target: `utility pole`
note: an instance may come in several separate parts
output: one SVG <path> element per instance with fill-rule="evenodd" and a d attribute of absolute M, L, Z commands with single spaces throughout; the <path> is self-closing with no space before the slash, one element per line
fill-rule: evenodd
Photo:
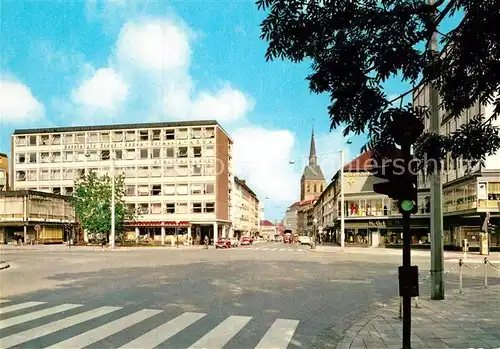
<path fill-rule="evenodd" d="M 443 236 L 442 192 L 442 182 L 441 171 L 436 171 L 431 177 L 430 191 L 431 197 L 431 211 L 430 215 L 431 233 L 431 299 L 440 300 L 444 300 L 444 284 L 443 279 L 444 259 Z M 439 97 L 437 92 L 432 83 L 429 84 L 430 102 L 430 132 L 440 136 L 441 124 L 441 119 L 438 108 L 439 104 Z M 436 53 L 438 52 L 437 31 L 434 31 L 431 38 L 429 48 Z M 429 5 L 434 5 L 436 0 L 428 0 Z"/>
<path fill-rule="evenodd" d="M 111 204 L 111 225 L 110 244 L 110 248 L 113 249 L 115 248 L 115 173 L 114 164 L 114 160 L 111 156 L 110 161 L 111 159 L 111 179 L 112 183 Z"/>
<path fill-rule="evenodd" d="M 340 228 L 341 242 L 341 250 L 342 252 L 345 246 L 345 212 L 344 191 L 344 160 L 345 162 L 344 155 L 344 151 L 343 147 L 340 153 L 341 160 L 340 167 L 340 185 L 341 207 L 341 220 L 340 224 L 341 224 Z"/>

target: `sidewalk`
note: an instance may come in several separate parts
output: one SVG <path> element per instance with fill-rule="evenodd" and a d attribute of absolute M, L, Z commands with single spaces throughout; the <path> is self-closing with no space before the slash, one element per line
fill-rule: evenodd
<path fill-rule="evenodd" d="M 454 291 L 447 293 L 444 301 L 431 300 L 427 297 L 421 297 L 417 308 L 412 303 L 412 348 L 428 348 L 432 349 L 451 348 L 500 348 L 500 286 L 493 286 L 487 289 L 481 288 L 465 289 L 461 295 Z M 353 325 L 346 333 L 342 341 L 336 345 L 336 349 L 400 349 L 402 345 L 402 321 L 399 317 L 399 302 L 395 300 L 384 308 L 374 312 Z"/>
<path fill-rule="evenodd" d="M 67 244 L 58 244 L 54 245 L 22 245 L 18 246 L 14 245 L 1 245 L 0 250 L 7 250 L 11 251 L 22 250 L 45 251 L 49 250 L 52 251 L 121 251 L 119 252 L 127 251 L 150 250 L 156 251 L 157 250 L 194 250 L 203 249 L 205 245 L 190 245 L 192 246 L 179 245 L 179 247 L 173 246 L 169 244 L 153 246 L 116 246 L 114 250 L 110 249 L 109 245 L 104 247 L 96 246 L 78 245 L 76 246 L 72 245 L 69 249 Z M 213 244 L 209 247 L 213 248 Z"/>

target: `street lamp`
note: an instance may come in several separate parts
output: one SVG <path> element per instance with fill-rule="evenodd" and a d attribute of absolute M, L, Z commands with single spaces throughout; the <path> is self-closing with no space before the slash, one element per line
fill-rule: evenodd
<path fill-rule="evenodd" d="M 314 249 L 315 247 L 316 228 L 318 221 L 319 220 L 315 217 L 313 220 L 314 225 L 313 228 L 313 234 L 311 244 L 311 249 Z"/>

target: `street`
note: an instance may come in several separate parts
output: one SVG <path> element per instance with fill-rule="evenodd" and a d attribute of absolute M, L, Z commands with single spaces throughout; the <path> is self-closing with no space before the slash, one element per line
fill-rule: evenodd
<path fill-rule="evenodd" d="M 251 246 L 224 250 L 193 248 L 189 249 L 161 248 L 128 249 L 68 248 L 64 246 L 41 246 L 2 250 L 2 259 L 10 261 L 11 267 L 1 271 L 0 338 L 1 347 L 37 348 L 54 346 L 60 348 L 219 348 L 332 348 L 340 340 L 344 331 L 368 311 L 381 307 L 397 294 L 397 268 L 402 258 L 395 254 L 371 253 L 369 249 L 362 253 L 337 253 L 311 252 L 308 247 L 276 243 L 264 243 Z M 428 293 L 429 256 L 415 255 L 412 260 L 421 270 L 420 293 Z M 456 292 L 458 278 L 455 260 L 446 263 L 446 292 Z M 464 287 L 482 285 L 482 270 L 471 268 L 464 270 Z M 489 280 L 491 285 L 500 284 L 498 275 L 492 275 Z"/>

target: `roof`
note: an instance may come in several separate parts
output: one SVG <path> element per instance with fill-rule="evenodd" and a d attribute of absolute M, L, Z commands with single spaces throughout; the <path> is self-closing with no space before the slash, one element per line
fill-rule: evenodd
<path fill-rule="evenodd" d="M 258 202 L 257 195 L 250 189 L 246 183 L 246 181 L 235 176 L 234 178 L 235 182 L 242 186 L 242 187 L 250 193 Z"/>
<path fill-rule="evenodd" d="M 365 151 L 367 152 L 362 153 L 348 164 L 344 166 L 344 171 L 351 172 L 365 172 L 370 170 L 373 166 L 373 162 L 371 158 L 373 152 L 369 151 Z"/>
<path fill-rule="evenodd" d="M 262 220 L 260 223 L 261 226 L 267 226 L 274 227 L 274 224 L 268 220 Z"/>
<path fill-rule="evenodd" d="M 3 157 L 7 158 L 8 157 L 6 153 L 4 153 L 0 152 L 0 157 Z"/>
<path fill-rule="evenodd" d="M 6 191 L 0 191 L 0 197 L 16 197 L 33 196 L 37 196 L 53 198 L 58 199 L 68 200 L 72 197 L 69 196 L 57 194 L 38 191 L 30 190 L 10 190 Z"/>
<path fill-rule="evenodd" d="M 118 124 L 83 126 L 57 127 L 51 128 L 16 129 L 13 133 L 15 135 L 21 135 L 39 133 L 53 133 L 76 132 L 110 130 L 139 129 L 137 128 L 155 128 L 178 127 L 208 126 L 212 125 L 215 126 L 219 126 L 226 134 L 230 138 L 228 134 L 216 120 L 196 120 L 192 121 L 178 121 L 170 122 L 148 123 Z"/>
<path fill-rule="evenodd" d="M 325 178 L 321 169 L 318 165 L 307 165 L 304 169 L 303 173 L 302 178 L 306 180 L 325 180 Z"/>

